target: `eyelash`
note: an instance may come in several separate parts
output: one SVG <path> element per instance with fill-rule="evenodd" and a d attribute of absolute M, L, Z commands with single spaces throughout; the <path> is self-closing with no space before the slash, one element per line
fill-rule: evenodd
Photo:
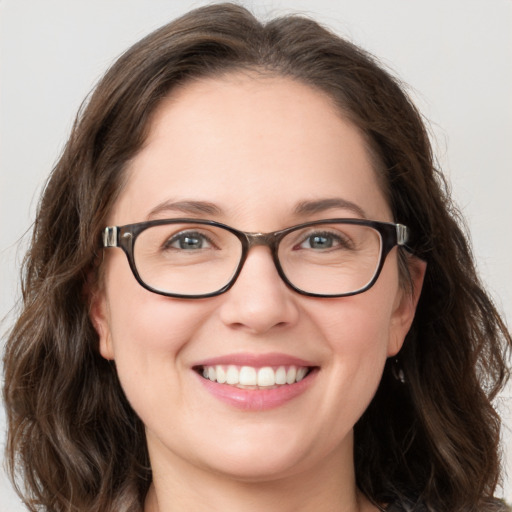
<path fill-rule="evenodd" d="M 187 249 L 174 247 L 172 245 L 175 243 L 179 243 L 179 241 L 186 237 L 195 238 L 199 239 L 204 242 L 205 240 L 210 246 L 214 247 L 215 245 L 211 239 L 211 238 L 204 234 L 196 231 L 182 231 L 173 235 L 165 241 L 162 245 L 163 249 L 167 250 L 172 249 L 181 250 L 185 250 Z"/>
<path fill-rule="evenodd" d="M 331 232 L 325 231 L 319 232 L 312 232 L 303 237 L 302 241 L 298 243 L 295 247 L 299 247 L 305 242 L 309 240 L 314 237 L 330 238 L 334 240 L 333 244 L 336 243 L 336 246 L 343 246 L 347 247 L 351 246 L 350 241 L 347 237 L 343 237 L 337 234 Z M 311 248 L 313 247 L 308 247 Z"/>

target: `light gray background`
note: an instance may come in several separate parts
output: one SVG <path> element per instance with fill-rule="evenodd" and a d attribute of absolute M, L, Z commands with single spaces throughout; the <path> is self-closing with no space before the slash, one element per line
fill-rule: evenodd
<path fill-rule="evenodd" d="M 260 15 L 270 16 L 295 11 L 311 15 L 375 54 L 411 86 L 410 92 L 429 121 L 438 158 L 453 186 L 454 194 L 466 217 L 472 233 L 479 268 L 501 311 L 512 322 L 512 199 L 509 194 L 512 188 L 512 0 L 268 0 L 242 2 Z M 24 245 L 17 242 L 30 226 L 42 184 L 61 150 L 81 101 L 114 58 L 142 36 L 180 14 L 206 2 L 138 0 L 0 0 L 0 316 L 8 315 L 17 295 L 17 273 Z M 512 392 L 510 388 L 501 396 L 498 404 L 506 422 L 504 435 L 509 476 L 501 493 L 512 503 Z M 0 470 L 0 511 L 18 512 L 23 509 Z M 4 431 L 5 419 L 0 409 L 0 431 Z"/>

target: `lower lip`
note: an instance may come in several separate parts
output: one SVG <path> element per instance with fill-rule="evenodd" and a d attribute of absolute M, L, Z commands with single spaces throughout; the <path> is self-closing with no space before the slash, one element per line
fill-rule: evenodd
<path fill-rule="evenodd" d="M 273 409 L 283 405 L 305 392 L 311 385 L 317 373 L 317 369 L 313 369 L 304 379 L 296 383 L 289 385 L 284 385 L 271 389 L 241 389 L 230 385 L 222 384 L 206 379 L 198 374 L 196 374 L 200 381 L 207 391 L 223 402 L 238 409 L 248 411 L 261 411 Z"/>

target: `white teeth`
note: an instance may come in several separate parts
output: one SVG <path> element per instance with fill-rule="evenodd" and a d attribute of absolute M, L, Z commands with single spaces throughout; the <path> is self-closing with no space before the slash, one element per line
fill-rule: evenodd
<path fill-rule="evenodd" d="M 240 369 L 239 376 L 239 384 L 246 386 L 253 386 L 257 385 L 257 373 L 255 368 L 246 366 L 244 366 Z"/>
<path fill-rule="evenodd" d="M 275 367 L 270 366 L 258 368 L 247 366 L 240 367 L 233 365 L 226 366 L 220 365 L 202 367 L 202 377 L 218 383 L 244 387 L 258 387 L 267 388 L 299 382 L 307 375 L 309 367 L 297 367 L 292 365 L 288 367 L 283 366 Z"/>
<path fill-rule="evenodd" d="M 305 376 L 307 372 L 307 368 L 302 367 L 297 370 L 296 382 L 300 382 Z"/>
<path fill-rule="evenodd" d="M 218 365 L 217 367 L 216 365 L 217 382 L 220 383 L 225 383 L 227 379 L 227 374 L 223 366 Z"/>
<path fill-rule="evenodd" d="M 277 369 L 277 370 L 275 374 L 275 384 L 280 385 L 286 384 L 287 373 L 285 367 L 281 366 Z"/>
<path fill-rule="evenodd" d="M 258 370 L 257 377 L 257 385 L 261 387 L 265 387 L 274 386 L 276 383 L 276 376 L 274 370 L 270 367 L 263 367 Z"/>
<path fill-rule="evenodd" d="M 291 384 L 295 382 L 296 378 L 297 370 L 294 366 L 291 366 L 288 371 L 287 373 L 286 380 L 287 384 Z"/>
<path fill-rule="evenodd" d="M 237 367 L 235 366 L 230 365 L 228 368 L 226 378 L 226 383 L 232 385 L 234 385 L 239 383 L 239 372 Z"/>

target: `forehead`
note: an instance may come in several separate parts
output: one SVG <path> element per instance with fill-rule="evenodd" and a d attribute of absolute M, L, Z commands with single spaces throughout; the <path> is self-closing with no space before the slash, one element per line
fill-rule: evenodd
<path fill-rule="evenodd" d="M 114 209 L 114 222 L 141 222 L 155 206 L 166 201 L 198 200 L 218 204 L 228 217 L 236 214 L 242 222 L 244 215 L 283 215 L 301 201 L 337 197 L 359 204 L 371 217 L 378 218 L 389 214 L 364 137 L 354 125 L 343 117 L 326 94 L 289 78 L 241 73 L 234 73 L 222 77 L 204 79 L 188 83 L 171 93 L 155 112 L 144 147 L 129 164 L 127 183 Z"/>

